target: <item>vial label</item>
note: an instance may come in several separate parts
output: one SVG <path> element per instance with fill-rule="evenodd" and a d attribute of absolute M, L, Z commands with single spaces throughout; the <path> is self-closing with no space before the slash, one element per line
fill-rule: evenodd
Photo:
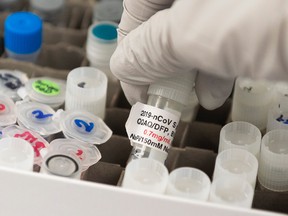
<path fill-rule="evenodd" d="M 143 104 L 139 102 L 132 106 L 128 119 L 126 123 L 126 129 L 128 137 L 131 141 L 148 146 L 152 148 L 167 152 L 170 147 L 178 125 L 180 116 L 174 114 L 165 110 L 154 107 L 149 105 Z"/>
<path fill-rule="evenodd" d="M 60 94 L 60 86 L 56 83 L 49 80 L 37 80 L 32 83 L 32 88 L 37 92 L 44 95 L 51 96 L 55 96 L 59 94 Z"/>

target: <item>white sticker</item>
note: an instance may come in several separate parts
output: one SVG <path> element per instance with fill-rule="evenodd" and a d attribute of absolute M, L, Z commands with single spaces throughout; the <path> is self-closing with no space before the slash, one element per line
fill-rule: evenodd
<path fill-rule="evenodd" d="M 180 115 L 179 116 L 165 110 L 148 105 L 144 104 L 138 102 L 132 106 L 128 119 L 126 123 L 126 129 L 129 139 L 134 142 L 148 146 L 152 148 L 167 152 L 171 146 L 176 130 L 179 121 Z"/>

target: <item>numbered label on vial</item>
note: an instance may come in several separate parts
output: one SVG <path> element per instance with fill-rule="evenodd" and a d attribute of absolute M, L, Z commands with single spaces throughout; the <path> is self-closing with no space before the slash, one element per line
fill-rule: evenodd
<path fill-rule="evenodd" d="M 132 106 L 126 125 L 126 129 L 129 139 L 133 142 L 139 143 L 150 147 L 156 149 L 167 152 L 171 145 L 174 137 L 179 120 L 180 116 L 171 113 L 165 110 L 154 107 L 149 105 L 143 104 L 139 102 Z"/>
<path fill-rule="evenodd" d="M 37 80 L 32 83 L 32 85 L 33 89 L 37 92 L 44 95 L 51 96 L 55 96 L 59 94 L 60 92 L 60 88 L 58 84 L 49 80 Z"/>

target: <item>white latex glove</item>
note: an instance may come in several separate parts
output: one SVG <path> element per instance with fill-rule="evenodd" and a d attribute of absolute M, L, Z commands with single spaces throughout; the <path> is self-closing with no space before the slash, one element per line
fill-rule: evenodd
<path fill-rule="evenodd" d="M 287 20 L 288 1 L 282 0 L 265 1 L 261 0 L 220 0 L 216 1 L 190 0 L 178 0 L 171 8 L 157 12 L 151 18 L 129 33 L 119 44 L 111 60 L 111 70 L 122 83 L 123 89 L 128 101 L 132 104 L 138 101 L 146 102 L 146 91 L 149 84 L 161 79 L 197 69 L 201 70 L 196 79 L 196 92 L 201 105 L 208 109 L 212 109 L 221 105 L 232 91 L 233 79 L 237 76 L 248 76 L 255 79 L 262 78 L 279 80 L 288 78 L 287 71 Z"/>

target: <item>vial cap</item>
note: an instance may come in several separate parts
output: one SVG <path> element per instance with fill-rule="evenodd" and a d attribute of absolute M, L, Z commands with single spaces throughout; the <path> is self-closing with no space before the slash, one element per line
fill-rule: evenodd
<path fill-rule="evenodd" d="M 89 30 L 89 34 L 90 34 L 92 38 L 98 42 L 105 43 L 115 43 L 117 40 L 117 29 L 118 25 L 116 23 L 110 22 L 104 21 L 106 22 L 99 22 L 94 24 L 90 26 Z"/>
<path fill-rule="evenodd" d="M 13 100 L 8 97 L 4 95 L 0 95 L 0 126 L 8 126 L 16 123 L 16 116 L 15 105 L 13 101 Z"/>
<path fill-rule="evenodd" d="M 34 52 L 40 49 L 42 42 L 42 20 L 36 15 L 30 12 L 15 12 L 8 16 L 5 21 L 4 26 L 4 44 L 7 49 L 13 52 L 20 54 L 29 54 Z"/>
<path fill-rule="evenodd" d="M 54 139 L 50 144 L 49 149 L 49 153 L 54 152 L 60 152 L 66 155 L 75 156 L 80 159 L 81 165 L 81 170 L 84 171 L 90 167 L 92 165 L 98 162 L 101 158 L 101 154 L 97 147 L 93 145 L 73 139 Z"/>
<path fill-rule="evenodd" d="M 0 166 L 10 167 L 13 168 L 22 170 L 31 171 L 33 170 L 34 152 L 32 146 L 26 141 L 21 139 L 9 137 L 0 140 Z"/>
<path fill-rule="evenodd" d="M 148 93 L 149 94 L 162 96 L 162 97 L 173 100 L 182 104 L 185 105 L 188 103 L 188 100 L 193 88 L 195 79 L 196 73 L 190 72 L 188 73 L 184 73 L 180 77 L 180 75 L 173 77 L 158 80 L 157 82 L 153 83 L 149 86 Z"/>
<path fill-rule="evenodd" d="M 32 101 L 36 101 L 37 102 L 46 104 L 51 106 L 52 105 L 58 104 L 60 105 L 64 103 L 66 90 L 66 83 L 64 80 L 56 79 L 48 77 L 39 77 L 37 78 L 33 78 L 28 81 L 25 86 L 25 89 L 28 96 Z"/>
<path fill-rule="evenodd" d="M 41 165 L 43 159 L 40 153 L 41 150 L 47 148 L 49 145 L 49 143 L 42 137 L 37 133 L 27 129 L 25 129 L 15 125 L 10 125 L 12 126 L 5 127 L 2 131 L 2 137 L 11 137 L 20 138 L 25 140 L 29 142 L 32 146 L 34 150 L 34 163 L 38 165 Z"/>
<path fill-rule="evenodd" d="M 61 131 L 60 127 L 59 122 L 53 120 L 52 116 L 56 113 L 55 112 L 50 106 L 43 104 L 35 102 L 27 102 L 23 103 L 18 103 L 16 106 L 16 114 L 18 119 L 17 120 L 19 124 L 19 125 L 23 125 L 25 128 L 38 132 L 41 136 L 46 136 L 57 133 Z"/>
<path fill-rule="evenodd" d="M 92 144 L 101 144 L 105 142 L 112 136 L 112 132 L 110 128 L 106 125 L 102 119 L 94 115 L 89 112 L 81 110 L 82 111 L 74 110 L 68 111 L 58 110 L 55 115 L 55 119 L 56 119 L 60 122 L 60 126 L 62 131 L 66 138 L 73 138 L 83 142 L 86 142 Z"/>

